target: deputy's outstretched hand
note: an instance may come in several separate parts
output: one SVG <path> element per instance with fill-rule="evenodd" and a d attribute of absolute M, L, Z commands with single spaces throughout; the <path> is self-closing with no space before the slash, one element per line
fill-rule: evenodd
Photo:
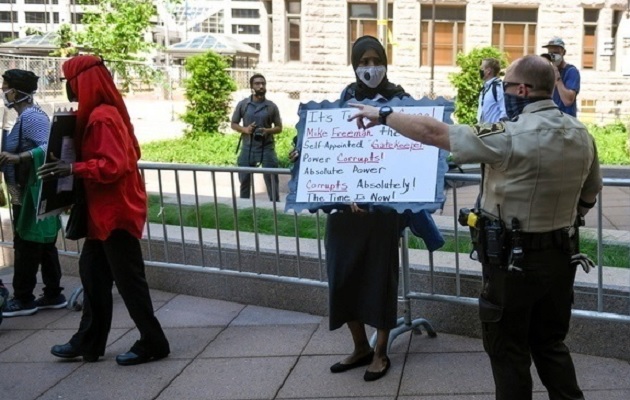
<path fill-rule="evenodd" d="M 372 106 L 356 103 L 348 103 L 348 106 L 353 107 L 358 109 L 359 111 L 350 117 L 349 116 L 348 121 L 357 120 L 357 126 L 361 129 L 367 129 L 377 125 L 379 125 L 379 108 Z"/>

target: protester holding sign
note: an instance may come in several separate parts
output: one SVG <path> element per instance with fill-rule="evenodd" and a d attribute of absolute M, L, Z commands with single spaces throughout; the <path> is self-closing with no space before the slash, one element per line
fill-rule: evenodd
<path fill-rule="evenodd" d="M 71 58 L 63 64 L 68 100 L 78 102 L 77 119 L 73 140 L 77 162 L 70 163 L 53 158 L 38 170 L 38 175 L 46 181 L 69 176 L 82 180 L 86 210 L 84 217 L 87 227 L 87 236 L 82 248 L 79 260 L 79 270 L 85 298 L 82 317 L 78 330 L 67 343 L 53 346 L 51 352 L 55 357 L 66 358 L 83 357 L 84 361 L 95 362 L 104 354 L 111 326 L 113 305 L 112 286 L 114 282 L 138 331 L 139 338 L 128 351 L 116 357 L 116 362 L 122 366 L 136 365 L 167 357 L 170 352 L 169 343 L 159 322 L 155 315 L 145 274 L 145 267 L 140 244 L 147 213 L 147 200 L 145 186 L 138 168 L 140 149 L 125 103 L 102 59 L 95 56 L 85 55 Z"/>
<path fill-rule="evenodd" d="M 564 342 L 570 323 L 576 267 L 581 263 L 572 258 L 580 247 L 575 220 L 594 206 L 602 185 L 602 181 L 595 142 L 583 124 L 560 110 L 551 98 L 556 82 L 555 68 L 541 56 L 526 56 L 513 62 L 506 73 L 503 85 L 507 114 L 511 121 L 475 126 L 445 124 L 431 117 L 394 113 L 384 116 L 383 109 L 360 104 L 352 104 L 360 110 L 352 116 L 359 128 L 368 129 L 377 125 L 385 125 L 414 140 L 451 151 L 455 161 L 460 163 L 481 162 L 483 166 L 481 193 L 475 210 L 462 210 L 461 222 L 473 229 L 476 253 L 482 265 L 484 283 L 479 303 L 484 348 L 489 356 L 495 382 L 497 400 L 528 400 L 532 398 L 531 361 L 535 364 L 539 377 L 553 399 L 584 399 L 569 350 Z"/>
<path fill-rule="evenodd" d="M 400 234 L 400 215 L 394 211 L 390 213 L 379 212 L 369 213 L 353 202 L 349 207 L 328 215 L 326 227 L 326 260 L 329 286 L 330 330 L 336 330 L 346 323 L 352 335 L 354 346 L 352 354 L 330 367 L 332 373 L 342 372 L 357 367 L 369 365 L 363 378 L 367 381 L 376 380 L 385 375 L 390 366 L 390 361 L 387 355 L 387 346 L 390 330 L 396 326 L 399 264 L 398 245 Z M 387 78 L 387 57 L 384 48 L 376 38 L 364 35 L 354 43 L 351 59 L 357 80 L 344 89 L 341 95 L 341 106 L 351 99 L 378 99 L 385 102 L 396 97 L 401 98 L 409 96 L 402 88 L 389 82 Z M 371 348 L 366 333 L 365 324 L 375 327 L 377 331 L 377 342 L 375 348 Z"/>
<path fill-rule="evenodd" d="M 53 217 L 37 222 L 36 217 L 36 205 L 39 188 L 39 183 L 35 176 L 36 167 L 42 163 L 47 147 L 50 124 L 49 118 L 40 107 L 34 104 L 33 96 L 38 86 L 38 77 L 32 72 L 13 68 L 3 74 L 2 90 L 5 107 L 15 109 L 18 115 L 17 120 L 10 133 L 3 139 L 0 160 L 12 206 L 14 230 L 14 270 L 13 283 L 14 297 L 5 304 L 2 312 L 4 317 L 11 317 L 32 315 L 40 309 L 65 307 L 67 303 L 60 284 L 62 274 L 57 249 L 55 244 L 60 224 L 58 217 Z M 36 299 L 33 292 L 37 283 L 37 274 L 40 263 L 42 279 L 44 283 L 43 295 Z"/>

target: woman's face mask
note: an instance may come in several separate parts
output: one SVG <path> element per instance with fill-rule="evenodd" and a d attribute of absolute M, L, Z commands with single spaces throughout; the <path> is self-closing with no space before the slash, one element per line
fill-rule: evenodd
<path fill-rule="evenodd" d="M 69 82 L 70 81 L 66 81 L 66 91 L 67 97 L 69 102 L 77 102 L 78 100 L 76 95 L 73 91 Z"/>
<path fill-rule="evenodd" d="M 371 88 L 376 88 L 383 80 L 386 74 L 386 66 L 363 66 L 361 67 L 357 67 L 356 71 L 355 71 L 360 80 L 367 86 Z"/>
<path fill-rule="evenodd" d="M 4 106 L 8 109 L 10 109 L 14 107 L 15 103 L 15 101 L 10 101 L 7 96 L 13 89 L 9 89 L 5 91 L 3 91 L 3 98 Z"/>

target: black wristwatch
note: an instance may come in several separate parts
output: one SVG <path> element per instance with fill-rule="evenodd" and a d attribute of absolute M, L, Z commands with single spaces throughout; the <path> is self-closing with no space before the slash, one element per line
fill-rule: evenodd
<path fill-rule="evenodd" d="M 388 116 L 394 112 L 390 106 L 382 106 L 379 110 L 379 124 L 383 125 L 387 125 L 386 122 Z"/>

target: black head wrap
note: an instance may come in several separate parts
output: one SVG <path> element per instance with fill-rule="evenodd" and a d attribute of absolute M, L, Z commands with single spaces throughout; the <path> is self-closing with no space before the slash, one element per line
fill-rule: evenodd
<path fill-rule="evenodd" d="M 26 93 L 31 94 L 37 90 L 38 86 L 38 81 L 39 77 L 33 73 L 34 72 L 18 69 L 13 69 L 5 71 L 2 76 L 5 82 L 6 81 L 10 88 Z"/>
<path fill-rule="evenodd" d="M 367 50 L 374 49 L 387 69 L 387 55 L 381 43 L 375 37 L 366 35 L 361 37 L 356 40 L 352 48 L 351 59 L 352 65 L 355 72 L 356 82 L 349 85 L 348 92 L 353 94 L 357 100 L 370 99 L 374 98 L 379 94 L 389 100 L 395 97 L 402 97 L 409 96 L 401 86 L 388 82 L 387 74 L 376 88 L 370 88 L 362 82 L 356 74 L 356 70 L 360 60 Z"/>

